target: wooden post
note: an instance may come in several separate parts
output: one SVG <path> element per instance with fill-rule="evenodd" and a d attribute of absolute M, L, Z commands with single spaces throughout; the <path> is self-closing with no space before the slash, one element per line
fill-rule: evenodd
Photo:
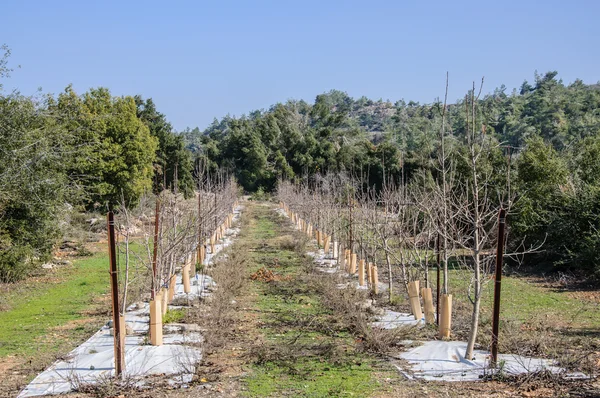
<path fill-rule="evenodd" d="M 174 274 L 170 276 L 168 293 L 169 297 L 168 301 L 169 303 L 174 299 L 176 287 L 176 275 Z"/>
<path fill-rule="evenodd" d="M 124 369 L 125 365 L 125 361 L 126 341 L 126 325 L 125 316 L 121 315 L 119 324 L 120 328 L 120 334 L 121 356 L 121 360 L 122 366 Z"/>
<path fill-rule="evenodd" d="M 350 270 L 350 274 L 355 274 L 357 270 L 357 255 L 356 253 L 352 253 L 351 255 Z"/>
<path fill-rule="evenodd" d="M 431 288 L 421 288 L 421 294 L 423 298 L 425 314 L 426 324 L 435 324 L 435 313 L 433 305 L 432 290 Z"/>
<path fill-rule="evenodd" d="M 495 283 L 494 290 L 494 303 L 492 325 L 491 361 L 492 366 L 496 366 L 497 362 L 498 348 L 499 322 L 500 308 L 501 284 L 504 247 L 504 237 L 506 213 L 505 209 L 500 209 L 499 215 L 498 234 L 498 238 L 496 258 Z"/>
<path fill-rule="evenodd" d="M 421 321 L 423 315 L 420 302 L 419 295 L 419 281 L 409 282 L 408 287 L 409 299 L 412 312 L 415 317 L 416 321 Z"/>
<path fill-rule="evenodd" d="M 373 292 L 374 294 L 378 294 L 379 291 L 378 286 L 378 270 L 376 265 L 374 263 L 372 269 L 372 278 L 373 282 L 372 284 L 373 288 Z"/>
<path fill-rule="evenodd" d="M 161 310 L 162 315 L 164 315 L 166 313 L 168 305 L 168 290 L 164 287 L 162 287 L 160 291 L 161 305 L 162 305 Z"/>
<path fill-rule="evenodd" d="M 182 281 L 184 288 L 184 292 L 188 295 L 191 291 L 190 276 L 190 270 L 194 262 L 192 261 L 193 257 L 186 262 L 182 268 Z"/>
<path fill-rule="evenodd" d="M 150 300 L 150 335 L 151 345 L 155 346 L 159 346 L 163 344 L 162 333 L 162 305 L 160 297 L 160 294 L 157 294 L 154 300 Z"/>
<path fill-rule="evenodd" d="M 364 286 L 365 282 L 365 261 L 366 260 L 362 259 L 359 261 L 358 272 L 359 284 L 360 286 Z"/>
<path fill-rule="evenodd" d="M 115 373 L 117 377 L 121 376 L 124 368 L 124 364 L 123 360 L 124 356 L 124 339 L 121 333 L 122 328 L 120 322 L 121 320 L 119 307 L 118 288 L 118 275 L 116 257 L 116 246 L 114 222 L 114 215 L 112 211 L 107 213 L 108 242 L 111 292 L 112 300 L 113 325 L 114 347 Z"/>
<path fill-rule="evenodd" d="M 450 338 L 451 326 L 452 300 L 452 295 L 446 294 L 441 295 L 441 310 L 439 328 L 439 338 Z"/>

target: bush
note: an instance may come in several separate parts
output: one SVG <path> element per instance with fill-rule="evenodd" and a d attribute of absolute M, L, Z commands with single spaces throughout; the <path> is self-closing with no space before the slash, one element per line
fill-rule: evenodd
<path fill-rule="evenodd" d="M 0 243 L 0 282 L 7 283 L 13 283 L 27 276 L 33 268 L 34 264 L 31 260 L 32 251 L 27 247 L 11 247 L 7 249 L 2 249 Z"/>
<path fill-rule="evenodd" d="M 256 192 L 255 192 L 251 195 L 250 200 L 257 201 L 271 200 L 270 199 L 270 194 L 265 192 L 262 186 L 258 188 Z"/>

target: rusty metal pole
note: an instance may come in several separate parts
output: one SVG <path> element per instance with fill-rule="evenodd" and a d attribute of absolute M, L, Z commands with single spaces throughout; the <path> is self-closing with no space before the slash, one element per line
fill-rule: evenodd
<path fill-rule="evenodd" d="M 439 327 L 440 313 L 440 265 L 441 267 L 440 258 L 440 236 L 438 232 L 437 239 L 437 272 L 436 295 L 436 323 Z"/>
<path fill-rule="evenodd" d="M 348 193 L 348 197 L 349 215 L 349 249 L 353 252 L 354 239 L 353 232 L 353 210 L 352 212 L 353 207 L 351 202 L 350 193 Z"/>
<path fill-rule="evenodd" d="M 494 290 L 494 301 L 493 314 L 492 333 L 491 356 L 491 363 L 493 367 L 497 364 L 498 346 L 499 322 L 500 306 L 501 284 L 503 259 L 504 247 L 504 241 L 506 218 L 506 212 L 504 209 L 500 209 L 499 215 L 498 234 L 498 238 L 496 258 L 495 283 Z"/>
<path fill-rule="evenodd" d="M 158 196 L 156 196 L 155 215 L 155 224 L 153 242 L 153 247 L 152 270 L 152 282 L 151 299 L 153 300 L 155 299 L 156 287 L 157 262 L 158 242 L 160 214 L 160 200 Z"/>
<path fill-rule="evenodd" d="M 202 248 L 203 244 L 202 235 L 202 190 L 199 183 L 198 206 L 198 228 L 197 253 L 197 262 L 202 264 Z"/>
<path fill-rule="evenodd" d="M 108 212 L 107 217 L 108 243 L 110 267 L 111 287 L 113 322 L 114 350 L 115 366 L 115 374 L 117 377 L 121 376 L 123 369 L 123 348 L 121 344 L 121 333 L 120 316 L 118 294 L 118 280 L 116 256 L 115 231 L 114 226 L 114 216 L 113 212 Z"/>
<path fill-rule="evenodd" d="M 218 224 L 218 220 L 217 205 L 217 188 L 215 184 L 214 201 L 213 207 L 214 215 L 214 232 L 216 232 Z"/>

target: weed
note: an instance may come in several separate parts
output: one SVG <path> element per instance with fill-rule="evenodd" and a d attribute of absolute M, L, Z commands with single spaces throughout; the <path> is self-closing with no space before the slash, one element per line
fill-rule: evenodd
<path fill-rule="evenodd" d="M 182 321 L 185 317 L 185 310 L 181 309 L 168 309 L 162 318 L 164 324 L 174 323 L 178 323 Z"/>

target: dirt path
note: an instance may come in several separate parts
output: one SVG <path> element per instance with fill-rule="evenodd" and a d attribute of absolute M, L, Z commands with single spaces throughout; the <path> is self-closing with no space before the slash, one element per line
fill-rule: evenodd
<path fill-rule="evenodd" d="M 278 215 L 273 205 L 265 203 L 248 203 L 243 213 L 241 234 L 229 251 L 230 259 L 215 268 L 215 280 L 232 287 L 233 293 L 227 296 L 220 287 L 223 297 L 214 296 L 207 308 L 198 311 L 194 320 L 206 330 L 207 340 L 204 359 L 197 373 L 200 383 L 187 390 L 164 391 L 164 397 L 234 397 L 239 396 L 260 397 L 264 396 L 277 397 L 285 396 L 302 397 L 355 396 L 359 397 L 496 396 L 512 395 L 507 386 L 499 386 L 495 383 L 424 383 L 405 380 L 385 358 L 365 351 L 364 343 L 353 327 L 346 320 L 351 318 L 328 305 L 324 275 L 314 271 L 311 260 L 303 255 L 311 247 L 305 237 L 294 229 L 289 220 Z M 224 267 L 229 268 L 227 274 L 219 271 Z M 334 280 L 328 282 L 330 287 L 336 285 Z M 162 396 L 155 391 L 152 396 Z"/>

